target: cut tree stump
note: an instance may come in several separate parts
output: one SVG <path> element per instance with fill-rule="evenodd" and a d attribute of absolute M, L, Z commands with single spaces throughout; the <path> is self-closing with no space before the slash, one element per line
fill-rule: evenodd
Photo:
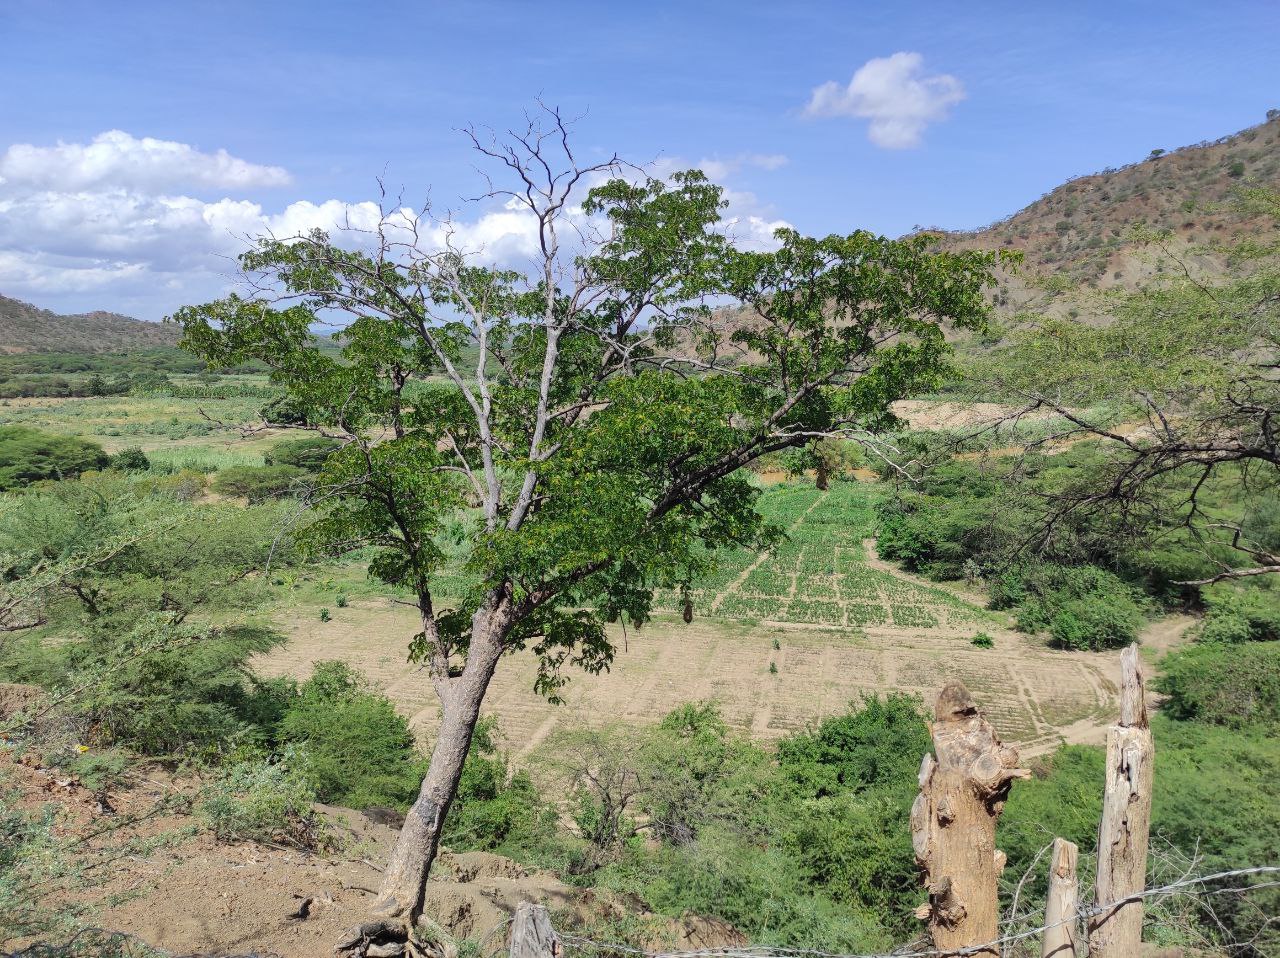
<path fill-rule="evenodd" d="M 512 922 L 509 949 L 509 958 L 560 958 L 562 950 L 560 941 L 553 928 L 546 906 L 522 901 L 517 907 Z"/>
<path fill-rule="evenodd" d="M 935 948 L 942 954 L 999 957 L 999 946 L 988 946 L 998 938 L 998 881 L 1006 856 L 995 848 L 995 828 L 1013 779 L 1027 777 L 1030 773 L 1017 767 L 1017 750 L 1002 745 L 994 729 L 979 712 L 968 689 L 957 680 L 947 684 L 939 695 L 931 731 L 936 756 L 925 755 L 919 775 L 920 792 L 910 812 L 913 846 L 929 895 L 929 902 L 917 914 L 928 921 Z"/>
<path fill-rule="evenodd" d="M 1078 849 L 1075 844 L 1060 838 L 1055 838 L 1050 867 L 1041 954 L 1043 958 L 1076 958 L 1079 938 L 1078 919 L 1078 884 L 1077 871 Z"/>
<path fill-rule="evenodd" d="M 1099 912 L 1089 919 L 1089 953 L 1092 958 L 1130 958 L 1139 954 L 1144 913 L 1142 898 L 1133 898 L 1145 889 L 1154 774 L 1154 743 L 1146 711 L 1144 678 L 1136 645 L 1130 645 L 1121 655 L 1121 722 L 1108 731 L 1105 787 L 1097 850 L 1096 904 Z"/>

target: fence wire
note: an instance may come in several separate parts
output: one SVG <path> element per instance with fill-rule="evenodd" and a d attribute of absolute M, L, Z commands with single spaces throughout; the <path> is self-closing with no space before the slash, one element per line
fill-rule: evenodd
<path fill-rule="evenodd" d="M 1125 905 L 1149 898 L 1179 894 L 1186 889 L 1228 879 L 1267 874 L 1280 874 L 1280 866 L 1260 866 L 1226 871 L 1190 878 L 1151 888 L 1103 906 L 1080 907 L 1073 916 L 1057 922 L 1007 935 L 986 943 L 955 949 L 897 950 L 879 953 L 850 954 L 808 949 L 762 946 L 750 946 L 702 949 L 687 951 L 652 951 L 615 943 L 603 943 L 579 936 L 557 932 L 558 937 L 567 948 L 582 951 L 589 950 L 648 958 L 940 958 L 998 953 L 1001 946 L 1038 937 L 1050 929 L 1077 922 L 1084 923 L 1090 918 L 1112 912 Z M 1205 895 L 1242 894 L 1270 887 L 1280 887 L 1280 879 L 1228 888 L 1202 889 L 1197 894 Z"/>

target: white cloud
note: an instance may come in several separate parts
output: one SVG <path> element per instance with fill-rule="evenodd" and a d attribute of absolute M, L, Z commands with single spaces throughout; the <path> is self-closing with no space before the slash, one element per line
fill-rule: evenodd
<path fill-rule="evenodd" d="M 147 137 L 137 138 L 117 129 L 99 134 L 89 144 L 63 143 L 46 148 L 29 144 L 14 144 L 0 158 L 0 180 L 34 187 L 71 191 L 93 188 L 116 187 L 157 191 L 176 187 L 232 189 L 285 186 L 292 180 L 284 168 L 255 164 L 236 157 L 221 149 L 212 154 L 201 152 L 190 145 Z"/>
<path fill-rule="evenodd" d="M 891 149 L 900 149 L 918 146 L 927 125 L 946 118 L 951 107 L 963 100 L 966 95 L 962 84 L 956 77 L 946 74 L 924 75 L 923 56 L 915 52 L 897 52 L 888 57 L 871 59 L 856 71 L 847 87 L 832 80 L 815 88 L 804 112 L 809 117 L 855 117 L 869 120 L 868 137 L 878 146 Z"/>
<path fill-rule="evenodd" d="M 249 165 L 224 153 L 204 154 L 188 146 L 107 132 L 86 145 L 14 146 L 0 156 L 0 292 L 65 312 L 110 309 L 156 319 L 183 304 L 208 300 L 228 293 L 237 283 L 235 256 L 247 250 L 250 238 L 266 234 L 286 238 L 318 228 L 332 232 L 335 241 L 354 247 L 370 242 L 382 216 L 378 203 L 298 200 L 276 208 L 242 196 L 244 188 L 288 182 L 283 168 Z M 449 220 L 425 219 L 405 208 L 395 221 L 414 229 L 425 247 L 441 248 L 446 244 L 474 253 L 483 262 L 523 267 L 538 251 L 537 220 L 514 200 L 504 206 L 474 209 Z M 786 223 L 752 193 L 727 189 L 723 229 L 745 248 L 776 249 L 773 231 Z M 773 170 L 787 161 L 780 155 L 744 154 L 725 160 L 705 160 L 697 164 L 720 180 L 747 166 Z M 665 158 L 649 172 L 663 177 L 696 164 Z M 579 228 L 588 225 L 580 207 L 566 212 Z M 110 142 L 124 146 L 116 151 L 94 149 Z M 218 183 L 219 194 L 198 195 Z"/>

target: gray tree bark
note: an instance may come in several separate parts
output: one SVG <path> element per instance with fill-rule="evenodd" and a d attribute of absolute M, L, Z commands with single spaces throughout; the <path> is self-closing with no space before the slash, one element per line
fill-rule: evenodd
<path fill-rule="evenodd" d="M 1096 903 L 1101 912 L 1089 920 L 1089 953 L 1092 958 L 1129 958 L 1140 952 L 1144 909 L 1142 899 L 1128 900 L 1145 889 L 1154 776 L 1154 743 L 1146 711 L 1144 677 L 1136 645 L 1129 646 L 1122 654 L 1121 714 L 1119 724 L 1111 727 L 1108 732 L 1105 789 L 1099 830 L 1096 887 Z"/>
<path fill-rule="evenodd" d="M 509 945 L 509 958 L 559 958 L 562 949 L 559 939 L 554 930 L 546 906 L 522 901 L 518 906 L 513 917 Z"/>
<path fill-rule="evenodd" d="M 1078 850 L 1075 844 L 1060 838 L 1055 838 L 1049 872 L 1049 881 L 1044 924 L 1046 928 L 1042 941 L 1042 958 L 1076 958 L 1079 938 L 1078 919 L 1078 885 L 1077 870 Z"/>

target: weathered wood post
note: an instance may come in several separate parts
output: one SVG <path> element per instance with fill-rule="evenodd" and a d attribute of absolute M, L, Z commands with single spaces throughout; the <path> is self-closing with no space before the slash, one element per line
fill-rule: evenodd
<path fill-rule="evenodd" d="M 552 926 L 546 906 L 525 901 L 518 904 L 512 922 L 509 946 L 509 958 L 559 958 L 562 952 L 561 943 Z"/>
<path fill-rule="evenodd" d="M 1125 901 L 1145 889 L 1154 774 L 1154 743 L 1146 712 L 1144 678 L 1136 644 L 1125 649 L 1121 657 L 1121 722 L 1108 731 L 1105 787 L 1097 850 L 1096 902 L 1099 912 L 1089 919 L 1090 958 L 1131 958 L 1139 953 L 1144 912 L 1142 899 Z"/>
<path fill-rule="evenodd" d="M 1042 958 L 1076 958 L 1079 935 L 1077 916 L 1078 908 L 1078 887 L 1077 870 L 1078 850 L 1075 844 L 1060 838 L 1055 838 L 1049 872 L 1049 881 L 1044 923 L 1046 927 L 1042 941 Z"/>
<path fill-rule="evenodd" d="M 939 696 L 931 730 L 936 756 L 925 755 L 919 774 L 920 792 L 911 811 L 912 840 L 918 865 L 922 868 L 930 902 L 917 913 L 928 920 L 935 947 L 942 953 L 999 957 L 999 946 L 969 950 L 996 941 L 998 934 L 998 879 L 1006 858 L 995 846 L 995 828 L 1012 780 L 1030 774 L 1017 768 L 1017 751 L 1002 745 L 993 728 L 978 711 L 971 695 L 962 682 L 947 683 Z"/>

